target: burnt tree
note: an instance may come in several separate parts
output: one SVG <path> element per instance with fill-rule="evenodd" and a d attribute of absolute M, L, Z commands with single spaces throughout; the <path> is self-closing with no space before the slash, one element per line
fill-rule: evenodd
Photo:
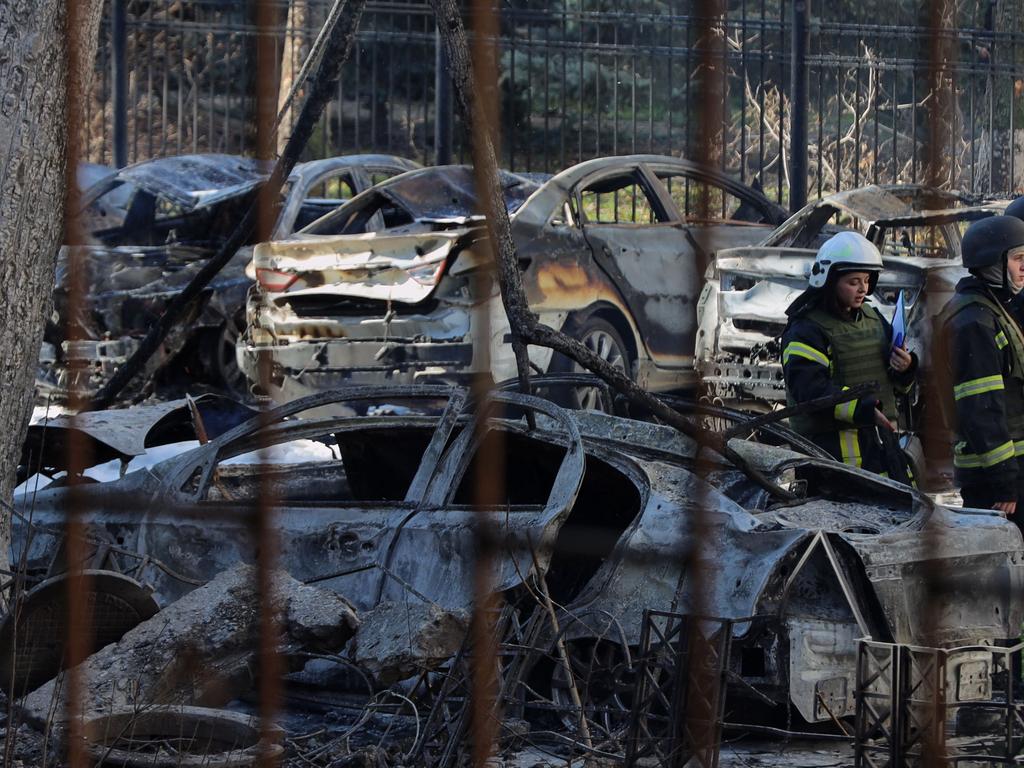
<path fill-rule="evenodd" d="M 67 170 L 68 125 L 81 125 L 70 120 L 69 109 L 82 102 L 93 69 L 102 4 L 99 0 L 19 0 L 0 4 L 0 85 L 0 191 L 0 358 L 5 362 L 0 372 L 0 440 L 0 502 L 9 503 L 21 447 L 32 409 L 33 383 L 46 314 L 49 310 L 56 255 L 64 232 L 66 178 L 74 180 L 74 168 Z M 10 528 L 9 514 L 0 515 L 0 568 L 7 568 Z"/>

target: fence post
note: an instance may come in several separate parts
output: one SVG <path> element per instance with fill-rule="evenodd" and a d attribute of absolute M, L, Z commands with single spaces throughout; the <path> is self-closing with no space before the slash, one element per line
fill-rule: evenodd
<path fill-rule="evenodd" d="M 810 0 L 793 0 L 792 11 L 791 80 L 790 106 L 791 111 L 790 150 L 790 208 L 793 213 L 806 205 L 808 176 L 808 125 L 809 87 L 807 68 L 807 56 L 810 40 Z"/>
<path fill-rule="evenodd" d="M 435 160 L 434 165 L 447 165 L 452 163 L 452 139 L 453 105 L 452 83 L 439 33 L 435 31 L 435 109 L 436 113 L 434 142 Z"/>
<path fill-rule="evenodd" d="M 128 72 L 127 67 L 126 0 L 111 0 L 111 72 L 112 94 L 111 99 L 113 163 L 118 169 L 128 165 L 127 140 L 127 94 Z"/>

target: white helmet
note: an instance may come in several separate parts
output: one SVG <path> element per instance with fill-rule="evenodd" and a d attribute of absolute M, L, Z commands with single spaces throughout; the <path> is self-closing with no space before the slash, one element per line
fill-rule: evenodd
<path fill-rule="evenodd" d="M 877 247 L 861 234 L 849 230 L 837 234 L 824 243 L 818 251 L 809 278 L 809 285 L 813 288 L 820 288 L 824 286 L 831 271 L 862 271 L 872 273 L 876 276 L 883 268 L 882 257 Z"/>

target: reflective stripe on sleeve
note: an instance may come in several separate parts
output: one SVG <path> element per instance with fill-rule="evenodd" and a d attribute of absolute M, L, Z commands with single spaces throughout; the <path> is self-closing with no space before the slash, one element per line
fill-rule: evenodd
<path fill-rule="evenodd" d="M 955 400 L 960 400 L 964 398 L 1004 389 L 1003 378 L 1001 375 L 993 375 L 970 380 L 954 386 L 954 394 Z"/>
<path fill-rule="evenodd" d="M 849 430 L 840 430 L 838 434 L 842 459 L 843 463 L 857 467 L 862 467 L 862 460 L 857 429 L 851 429 Z"/>
<path fill-rule="evenodd" d="M 837 404 L 834 408 L 834 418 L 839 421 L 850 422 L 851 424 L 854 420 L 854 415 L 858 402 L 857 398 L 846 402 Z M 846 386 L 844 389 L 848 389 Z"/>
<path fill-rule="evenodd" d="M 982 454 L 959 454 L 955 452 L 953 458 L 955 467 L 967 469 L 988 468 L 1007 460 L 1016 457 L 1014 441 L 1008 441 Z"/>
<path fill-rule="evenodd" d="M 783 353 L 783 365 L 787 364 L 791 356 L 797 356 L 818 363 L 827 367 L 830 365 L 830 360 L 825 354 L 814 348 L 801 342 L 792 341 L 788 344 Z"/>

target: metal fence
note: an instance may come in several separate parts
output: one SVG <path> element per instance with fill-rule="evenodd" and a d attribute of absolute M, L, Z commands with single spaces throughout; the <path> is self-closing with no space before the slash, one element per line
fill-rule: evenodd
<path fill-rule="evenodd" d="M 738 0 L 712 26 L 725 42 L 726 94 L 722 129 L 723 167 L 748 182 L 756 181 L 780 202 L 788 202 L 794 168 L 806 167 L 809 196 L 866 184 L 921 181 L 929 99 L 928 46 L 931 34 L 920 3 L 823 3 L 800 15 L 801 4 Z M 507 0 L 498 4 L 503 165 L 515 170 L 554 172 L 590 157 L 641 151 L 694 157 L 699 106 L 694 82 L 699 76 L 696 4 L 679 0 Z M 257 29 L 245 0 L 127 2 L 123 60 L 114 54 L 118 37 L 107 19 L 103 28 L 94 96 L 87 118 L 89 159 L 115 163 L 115 113 L 125 115 L 124 162 L 189 151 L 248 152 L 254 148 L 254 51 Z M 422 0 L 370 3 L 336 97 L 307 151 L 309 157 L 372 151 L 394 153 L 428 163 L 466 160 L 465 141 L 456 127 L 450 151 L 447 138 L 453 123 L 450 91 L 438 74 L 433 13 Z M 1003 22 L 988 3 L 977 0 L 959 6 L 946 73 L 955 87 L 956 108 L 950 116 L 946 175 L 951 186 L 979 193 L 1012 193 L 1024 187 L 1024 130 L 1019 128 L 1024 78 L 1024 34 L 1017 34 L 1012 11 Z M 297 71 L 331 3 L 326 0 L 279 0 L 277 45 L 284 73 Z M 117 60 L 126 61 L 124 110 L 114 109 Z M 791 87 L 798 72 L 809 81 L 806 95 Z M 792 50 L 805 22 L 807 49 Z"/>

